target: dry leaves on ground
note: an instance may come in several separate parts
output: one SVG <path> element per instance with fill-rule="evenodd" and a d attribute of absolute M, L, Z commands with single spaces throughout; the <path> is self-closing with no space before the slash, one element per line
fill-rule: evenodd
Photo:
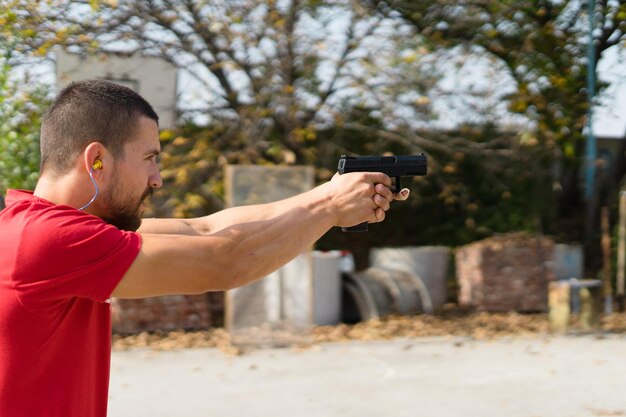
<path fill-rule="evenodd" d="M 413 338 L 439 336 L 461 336 L 479 339 L 486 339 L 507 336 L 526 336 L 536 334 L 549 334 L 550 330 L 547 314 L 522 314 L 513 312 L 497 313 L 459 311 L 455 309 L 445 309 L 437 315 L 395 316 L 353 324 L 341 324 L 334 326 L 317 326 L 313 328 L 309 339 L 311 344 L 329 342 L 385 340 L 396 338 Z M 235 355 L 242 353 L 242 349 L 233 344 L 229 333 L 222 328 L 200 331 L 178 331 L 147 333 L 123 336 L 113 335 L 113 350 L 123 350 L 133 348 L 148 348 L 160 350 L 173 350 L 191 348 L 218 348 L 226 353 Z M 597 333 L 626 333 L 626 313 L 617 313 L 602 317 Z M 579 331 L 575 319 L 571 327 L 572 331 Z"/>

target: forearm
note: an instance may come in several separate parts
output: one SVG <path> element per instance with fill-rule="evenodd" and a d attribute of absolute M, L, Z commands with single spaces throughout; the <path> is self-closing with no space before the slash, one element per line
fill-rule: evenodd
<path fill-rule="evenodd" d="M 242 206 L 229 208 L 207 216 L 188 219 L 144 219 L 138 231 L 143 234 L 161 234 L 199 236 L 212 234 L 231 226 L 243 223 L 262 222 L 287 213 L 296 208 L 301 208 L 308 200 L 313 201 L 315 206 L 319 207 L 324 205 L 324 185 L 307 192 L 287 199 L 265 204 Z"/>
<path fill-rule="evenodd" d="M 229 208 L 205 217 L 197 218 L 192 221 L 194 229 L 200 230 L 205 234 L 210 234 L 241 223 L 262 222 L 273 219 L 292 212 L 297 209 L 304 209 L 308 211 L 319 210 L 329 210 L 325 193 L 326 184 L 302 194 L 279 201 L 261 204 L 241 206 Z"/>

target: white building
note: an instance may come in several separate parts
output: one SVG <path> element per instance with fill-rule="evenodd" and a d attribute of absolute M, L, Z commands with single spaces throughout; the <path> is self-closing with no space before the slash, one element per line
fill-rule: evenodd
<path fill-rule="evenodd" d="M 133 89 L 148 101 L 153 107 L 159 116 L 159 122 L 160 128 L 170 128 L 175 126 L 177 122 L 177 67 L 162 59 L 154 57 L 147 57 L 136 54 L 99 53 L 95 55 L 82 55 L 68 53 L 61 48 L 56 51 L 56 73 L 57 87 L 61 89 L 73 81 L 84 79 L 104 79 L 121 84 Z"/>

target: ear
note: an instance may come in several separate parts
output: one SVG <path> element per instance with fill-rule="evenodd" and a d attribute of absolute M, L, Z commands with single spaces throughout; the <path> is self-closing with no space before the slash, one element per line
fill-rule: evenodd
<path fill-rule="evenodd" d="M 105 160 L 107 159 L 108 153 L 104 145 L 99 142 L 91 142 L 85 149 L 83 153 L 83 157 L 81 163 L 86 171 L 89 172 L 94 168 L 94 172 L 97 170 L 102 170 L 105 166 Z"/>

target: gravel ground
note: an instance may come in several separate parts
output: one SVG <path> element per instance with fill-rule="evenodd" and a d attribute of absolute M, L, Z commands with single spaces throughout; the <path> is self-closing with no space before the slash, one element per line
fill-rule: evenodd
<path fill-rule="evenodd" d="M 599 327 L 592 332 L 582 332 L 574 322 L 567 335 L 550 333 L 547 314 L 487 313 L 468 313 L 451 308 L 431 316 L 393 317 L 350 325 L 314 327 L 306 344 L 282 348 L 244 349 L 231 343 L 230 335 L 223 329 L 204 331 L 177 331 L 114 337 L 109 402 L 109 417 L 197 417 L 220 416 L 271 417 L 362 417 L 398 416 L 457 417 L 583 417 L 626 416 L 626 397 L 622 394 L 626 383 L 626 314 L 621 313 L 603 317 Z"/>
<path fill-rule="evenodd" d="M 318 326 L 313 328 L 307 342 L 296 347 L 305 348 L 310 345 L 329 342 L 388 340 L 399 338 L 409 338 L 443 336 L 458 336 L 481 340 L 509 336 L 524 336 L 550 334 L 547 314 L 537 314 L 466 312 L 453 308 L 446 308 L 437 315 L 395 316 L 350 325 L 344 324 L 333 326 Z M 126 336 L 113 335 L 113 350 L 126 350 L 132 348 L 149 348 L 157 350 L 173 350 L 189 348 L 218 348 L 227 353 L 236 355 L 244 352 L 243 348 L 233 345 L 229 334 L 222 327 L 203 331 L 177 331 L 150 333 Z M 600 325 L 593 333 L 600 334 L 626 334 L 626 313 L 616 313 L 611 315 L 602 317 Z M 578 328 L 575 317 L 569 333 L 578 334 L 583 332 Z"/>
<path fill-rule="evenodd" d="M 478 339 L 459 336 L 396 338 L 392 340 L 355 341 L 313 344 L 305 349 L 286 348 L 253 350 L 241 355 L 227 355 L 215 348 L 159 350 L 140 348 L 113 352 L 109 404 L 109 417 L 198 417 L 221 416 L 262 417 L 474 417 L 589 417 L 626 416 L 626 398 L 623 392 L 626 385 L 626 335 L 602 334 L 568 335 L 540 335 L 536 334 Z"/>

